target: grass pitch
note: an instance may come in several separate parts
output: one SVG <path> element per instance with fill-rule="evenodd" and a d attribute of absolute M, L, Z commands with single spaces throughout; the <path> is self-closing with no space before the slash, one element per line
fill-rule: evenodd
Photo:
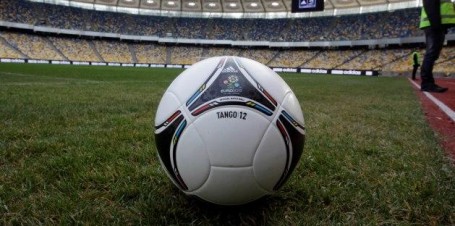
<path fill-rule="evenodd" d="M 307 142 L 299 165 L 286 185 L 277 193 L 246 206 L 234 207 L 213 206 L 185 196 L 172 185 L 159 164 L 154 144 L 153 125 L 155 112 L 163 91 L 182 70 L 72 66 L 0 64 L 0 224 L 86 224 L 215 225 L 252 225 L 409 224 L 455 224 L 455 171 L 438 144 L 436 136 L 428 126 L 413 90 L 404 78 L 396 78 L 287 74 L 282 74 L 301 102 L 306 122 Z"/>

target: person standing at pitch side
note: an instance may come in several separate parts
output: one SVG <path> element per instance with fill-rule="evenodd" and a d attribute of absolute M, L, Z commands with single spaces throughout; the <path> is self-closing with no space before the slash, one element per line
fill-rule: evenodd
<path fill-rule="evenodd" d="M 449 0 L 423 0 L 423 5 L 421 15 L 420 25 L 419 27 L 424 30 L 426 42 L 426 51 L 421 68 L 421 90 L 429 92 L 437 92 L 441 93 L 447 91 L 448 88 L 441 87 L 435 84 L 433 73 L 433 67 L 441 52 L 448 28 L 455 26 L 455 5 Z"/>

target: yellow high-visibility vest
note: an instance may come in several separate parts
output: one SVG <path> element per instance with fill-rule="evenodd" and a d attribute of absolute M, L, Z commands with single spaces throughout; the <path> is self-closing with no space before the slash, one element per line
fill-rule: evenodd
<path fill-rule="evenodd" d="M 453 3 L 449 0 L 441 0 L 440 8 L 441 16 L 441 24 L 450 24 L 455 25 L 455 4 Z M 431 26 L 430 22 L 428 18 L 424 8 L 422 7 L 420 23 L 420 28 L 423 28 Z"/>

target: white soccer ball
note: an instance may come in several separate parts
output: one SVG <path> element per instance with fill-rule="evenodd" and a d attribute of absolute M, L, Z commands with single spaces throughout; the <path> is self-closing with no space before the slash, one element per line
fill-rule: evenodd
<path fill-rule="evenodd" d="M 195 64 L 180 74 L 166 90 L 157 109 L 155 121 L 155 137 L 160 161 L 168 176 L 178 188 L 188 195 L 193 195 L 212 203 L 222 205 L 240 205 L 256 200 L 275 191 L 283 185 L 296 166 L 302 153 L 305 139 L 304 119 L 298 100 L 290 88 L 280 76 L 263 64 L 246 58 L 227 56 L 206 59 Z"/>

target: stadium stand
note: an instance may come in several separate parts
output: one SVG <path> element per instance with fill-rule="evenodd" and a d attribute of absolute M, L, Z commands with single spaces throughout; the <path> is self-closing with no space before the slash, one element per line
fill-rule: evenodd
<path fill-rule="evenodd" d="M 203 53 L 203 58 L 207 58 L 217 56 L 229 55 L 236 56 L 240 54 L 241 49 L 237 48 L 224 47 L 212 46 L 214 47 L 209 47 L 205 48 L 204 55 Z"/>
<path fill-rule="evenodd" d="M 61 51 L 69 60 L 74 61 L 86 61 L 91 62 L 89 61 L 97 62 L 102 61 L 97 55 L 95 51 L 90 44 L 91 40 L 87 40 L 78 38 L 69 38 L 53 37 L 49 37 L 55 47 Z"/>
<path fill-rule="evenodd" d="M 211 47 L 179 46 L 175 45 L 170 47 L 165 45 L 150 43 L 129 43 L 113 40 L 89 40 L 82 38 L 74 38 L 51 36 L 47 37 L 31 34 L 4 31 L 0 33 L 0 58 L 64 60 L 78 61 L 136 63 L 173 64 L 192 64 L 202 59 L 213 56 L 226 55 L 236 55 L 254 59 L 271 67 L 302 67 L 306 68 L 345 69 L 391 71 L 401 73 L 410 71 L 409 57 L 413 48 L 384 49 L 334 50 L 321 49 L 317 50 L 299 49 L 240 48 L 228 47 Z M 435 71 L 447 75 L 454 73 L 455 57 L 455 47 L 450 46 L 444 48 L 435 67 Z M 421 49 L 419 53 L 423 56 L 425 50 Z"/>
<path fill-rule="evenodd" d="M 389 63 L 387 63 L 383 65 L 382 70 L 388 71 L 401 72 L 409 71 L 411 68 L 410 54 L 412 53 L 412 49 L 397 49 L 395 50 L 387 50 L 385 53 L 384 60 Z M 423 52 L 422 55 L 423 57 Z"/>
<path fill-rule="evenodd" d="M 64 56 L 61 55 L 50 42 L 47 38 L 42 36 L 25 34 L 8 32 L 1 32 L 0 36 L 6 40 L 7 40 L 10 45 L 19 50 L 24 54 L 22 55 L 27 55 L 31 59 L 59 60 L 65 60 Z"/>
<path fill-rule="evenodd" d="M 317 55 L 307 62 L 302 65 L 303 67 L 310 68 L 321 68 L 322 64 L 323 65 L 325 66 L 322 68 L 332 69 L 336 68 L 347 62 L 353 58 L 359 55 L 363 51 L 359 50 L 346 50 L 342 51 L 336 50 L 329 50 L 325 51 L 320 51 Z"/>
<path fill-rule="evenodd" d="M 266 65 L 273 59 L 276 54 L 277 54 L 278 50 L 264 49 L 245 49 L 245 50 L 241 52 L 240 56 L 252 59 L 254 59 L 257 61 Z"/>
<path fill-rule="evenodd" d="M 304 42 L 374 40 L 398 38 L 420 37 L 424 34 L 418 27 L 420 9 L 414 8 L 386 12 L 370 13 L 332 17 L 321 17 L 278 19 L 243 19 L 164 17 L 138 15 L 98 11 L 18 0 L 1 0 L 0 5 L 0 21 L 13 22 L 45 27 L 109 33 L 114 35 L 138 35 L 159 38 L 179 38 L 195 40 L 221 40 L 244 41 Z M 148 41 L 96 38 L 88 36 L 65 36 L 56 34 L 19 30 L 13 30 L 3 27 L 0 31 L 0 57 L 18 59 L 34 59 L 131 63 L 176 64 L 192 64 L 207 57 L 223 55 L 237 55 L 254 59 L 271 67 L 295 67 L 337 69 L 380 70 L 402 73 L 410 71 L 409 55 L 413 47 L 423 47 L 419 44 L 403 46 L 361 46 L 353 48 L 301 48 L 239 47 L 224 45 L 192 45 L 188 43 L 184 45 L 169 45 L 154 41 Z M 444 48 L 440 58 L 434 70 L 447 75 L 455 73 L 454 62 L 455 47 L 451 44 Z M 455 29 L 451 29 L 449 33 L 455 33 Z"/>
<path fill-rule="evenodd" d="M 127 43 L 119 42 L 120 41 L 102 40 L 95 40 L 93 41 L 97 51 L 98 51 L 104 61 L 109 62 L 130 63 L 134 63 L 132 55 L 130 51 Z"/>
<path fill-rule="evenodd" d="M 11 58 L 16 59 L 25 58 L 27 57 L 19 52 L 21 51 L 19 51 L 12 46 L 6 41 L 5 41 L 1 35 L 0 36 L 0 58 Z"/>
<path fill-rule="evenodd" d="M 130 45 L 134 48 L 138 63 L 148 63 L 161 64 L 165 64 L 166 62 L 166 46 L 158 45 L 151 43 L 135 43 Z"/>
<path fill-rule="evenodd" d="M 172 57 L 170 61 L 171 64 L 179 64 L 190 65 L 197 62 L 197 60 L 201 58 L 203 49 L 201 48 L 203 47 L 193 46 L 174 46 L 169 48 L 171 49 L 169 50 L 172 55 Z"/>
<path fill-rule="evenodd" d="M 276 41 L 285 41 L 284 37 L 280 34 L 287 33 L 288 24 L 290 24 L 289 20 L 287 19 L 275 19 L 273 20 L 255 20 L 250 23 L 254 25 L 253 29 L 248 29 L 250 30 L 246 37 L 250 40 L 255 40 Z M 274 28 L 272 29 L 269 28 Z"/>
<path fill-rule="evenodd" d="M 455 73 L 455 45 L 450 47 L 443 48 L 443 49 L 441 53 L 440 58 L 434 68 L 434 71 L 440 72 L 447 76 Z"/>
<path fill-rule="evenodd" d="M 367 51 L 355 58 L 339 67 L 341 69 L 353 69 L 353 68 L 361 70 L 378 70 L 385 61 L 384 60 L 383 54 L 385 53 L 385 50 L 371 50 Z"/>
<path fill-rule="evenodd" d="M 298 67 L 306 63 L 320 52 L 320 50 L 299 50 L 296 49 L 292 50 L 288 50 L 280 51 L 280 52 L 269 64 L 269 66 L 276 67 Z"/>
<path fill-rule="evenodd" d="M 242 40 L 246 37 L 248 26 L 246 26 L 246 22 L 242 20 L 228 19 L 212 19 L 211 22 L 212 26 L 207 36 L 209 38 L 207 39 L 225 40 Z"/>
<path fill-rule="evenodd" d="M 68 29 L 127 34 L 132 35 L 143 35 L 165 37 L 169 36 L 182 38 L 195 39 L 240 40 L 269 41 L 312 41 L 329 40 L 333 41 L 348 40 L 356 40 L 411 37 L 424 35 L 417 27 L 419 18 L 420 10 L 416 8 L 384 12 L 334 17 L 297 18 L 293 19 L 236 19 L 214 18 L 209 19 L 197 18 L 180 18 L 147 16 L 97 11 L 47 4 L 29 2 L 22 0 L 3 0 L 0 4 L 0 20 Z M 455 32 L 452 28 L 451 33 Z"/>
<path fill-rule="evenodd" d="M 177 32 L 177 36 L 192 39 L 206 39 L 206 32 L 205 30 L 207 27 L 203 21 L 199 21 L 203 19 L 193 18 L 177 18 L 175 22 L 175 31 Z M 168 31 L 168 33 L 172 33 L 172 31 Z"/>

